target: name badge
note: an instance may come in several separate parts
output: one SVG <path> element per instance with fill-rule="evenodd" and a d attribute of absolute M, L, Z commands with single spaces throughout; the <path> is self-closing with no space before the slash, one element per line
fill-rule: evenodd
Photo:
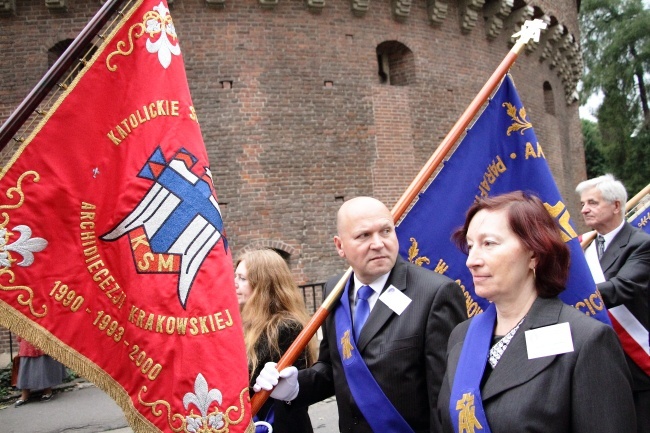
<path fill-rule="evenodd" d="M 569 323 L 566 322 L 558 324 L 531 330 L 525 331 L 525 337 L 528 355 L 528 359 L 532 359 L 565 353 L 574 351 L 573 343 Z"/>
<path fill-rule="evenodd" d="M 392 285 L 391 285 L 380 295 L 379 300 L 381 301 L 393 311 L 399 315 L 403 312 L 412 301 L 409 297 Z"/>

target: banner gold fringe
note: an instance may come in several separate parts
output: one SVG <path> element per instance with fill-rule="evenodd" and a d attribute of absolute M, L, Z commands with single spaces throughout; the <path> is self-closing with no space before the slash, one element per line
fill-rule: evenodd
<path fill-rule="evenodd" d="M 0 300 L 0 325 L 7 328 L 12 332 L 25 339 L 71 369 L 97 386 L 113 398 L 122 409 L 128 422 L 135 433 L 159 432 L 160 430 L 135 409 L 128 394 L 121 385 L 103 370 L 89 359 L 75 350 L 68 347 L 46 329 L 24 316 L 2 300 Z"/>

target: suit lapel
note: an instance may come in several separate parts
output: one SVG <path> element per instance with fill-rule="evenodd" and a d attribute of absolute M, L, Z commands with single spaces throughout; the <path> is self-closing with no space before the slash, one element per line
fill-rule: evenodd
<path fill-rule="evenodd" d="M 621 229 L 612 240 L 610 245 L 608 246 L 600 260 L 601 267 L 604 274 L 615 262 L 620 255 L 620 249 L 625 248 L 629 242 L 632 232 L 630 224 L 625 223 Z"/>
<path fill-rule="evenodd" d="M 489 377 L 482 390 L 482 399 L 486 400 L 507 390 L 520 385 L 530 380 L 550 365 L 557 355 L 550 356 L 529 360 L 525 340 L 525 331 L 558 323 L 562 302 L 557 299 L 548 299 L 538 298 L 534 303 L 525 319 L 508 346 L 494 370 Z"/>
<path fill-rule="evenodd" d="M 356 346 L 361 353 L 367 345 L 372 339 L 384 326 L 395 313 L 381 301 L 377 300 L 361 332 Z M 382 291 L 382 294 L 391 284 L 403 292 L 406 288 L 406 281 L 407 267 L 403 261 L 398 257 L 397 261 Z"/>

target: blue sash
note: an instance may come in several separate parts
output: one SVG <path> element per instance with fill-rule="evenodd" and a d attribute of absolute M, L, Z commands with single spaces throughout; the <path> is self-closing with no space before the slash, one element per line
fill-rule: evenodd
<path fill-rule="evenodd" d="M 272 433 L 273 431 L 274 415 L 275 403 L 274 401 L 269 410 L 262 421 L 256 414 L 253 418 L 253 420 L 255 427 L 255 433 Z"/>
<path fill-rule="evenodd" d="M 414 433 L 412 429 L 388 399 L 375 380 L 357 349 L 352 330 L 352 324 L 349 301 L 350 278 L 342 295 L 339 303 L 335 311 L 335 320 L 337 344 L 347 382 L 353 397 L 364 417 L 374 432 Z"/>
<path fill-rule="evenodd" d="M 461 433 L 472 432 L 491 433 L 482 404 L 482 400 L 480 392 L 480 385 L 487 363 L 496 317 L 496 309 L 493 303 L 485 311 L 473 318 L 464 341 L 453 382 L 449 405 L 451 420 L 454 426 L 454 432 Z"/>

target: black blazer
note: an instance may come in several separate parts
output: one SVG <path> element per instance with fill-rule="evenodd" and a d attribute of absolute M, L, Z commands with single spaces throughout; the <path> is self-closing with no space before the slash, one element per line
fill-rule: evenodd
<path fill-rule="evenodd" d="M 460 287 L 449 278 L 404 261 L 399 256 L 383 290 L 392 285 L 409 297 L 412 301 L 401 315 L 397 315 L 381 301 L 377 301 L 361 333 L 358 345 L 359 352 L 383 391 L 398 411 L 416 432 L 439 432 L 439 424 L 436 408 L 438 393 L 444 372 L 447 339 L 454 326 L 467 318 L 464 296 Z M 336 393 L 339 416 L 339 427 L 341 432 L 367 433 L 372 431 L 355 402 L 348 387 L 337 347 L 333 312 L 325 321 L 318 362 L 313 367 L 299 372 L 300 393 L 292 404 L 312 404 Z M 340 276 L 329 280 L 325 288 L 328 293 L 339 280 Z"/>
<path fill-rule="evenodd" d="M 265 420 L 270 409 L 274 408 L 274 421 L 272 424 L 274 433 L 313 433 L 313 430 L 307 407 L 294 407 L 269 398 L 260 409 L 257 415 L 260 420 Z M 268 362 L 277 362 L 281 356 L 285 353 L 303 329 L 301 323 L 288 321 L 281 324 L 279 330 L 278 343 L 281 355 L 271 353 L 268 342 L 265 336 L 260 337 L 255 347 L 256 353 L 258 357 L 258 363 L 255 371 L 251 376 L 250 388 L 251 396 L 254 394 L 252 387 L 265 364 Z M 293 365 L 300 370 L 308 367 L 307 363 L 306 352 L 304 350 Z"/>
<path fill-rule="evenodd" d="M 629 373 L 619 341 L 613 329 L 565 304 L 557 298 L 547 299 L 538 298 L 535 302 L 496 366 L 482 383 L 481 391 L 484 410 L 492 433 L 534 432 L 541 433 L 629 433 L 637 431 Z M 524 333 L 528 330 L 565 322 L 569 322 L 574 348 L 573 352 L 528 360 Z M 452 333 L 449 342 L 447 369 L 438 402 L 444 433 L 454 433 L 449 411 L 450 395 L 458 362 L 470 321 L 460 324 Z"/>
<path fill-rule="evenodd" d="M 611 242 L 601 258 L 600 262 L 606 281 L 597 285 L 607 308 L 609 308 L 624 304 L 628 309 L 646 329 L 650 329 L 650 235 L 632 226 L 626 222 L 623 227 Z M 632 374 L 634 390 L 650 390 L 650 377 L 630 358 L 626 355 L 629 367 Z"/>

